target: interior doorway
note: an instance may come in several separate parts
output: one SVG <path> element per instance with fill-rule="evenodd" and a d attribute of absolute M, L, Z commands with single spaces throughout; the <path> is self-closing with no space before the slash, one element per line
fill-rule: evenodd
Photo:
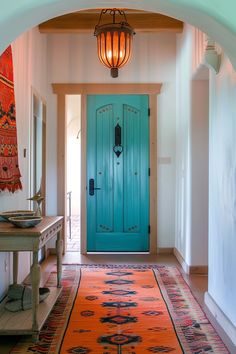
<path fill-rule="evenodd" d="M 66 164 L 67 172 L 66 195 L 67 199 L 66 236 L 67 234 L 66 247 L 67 251 L 80 251 L 81 225 L 81 175 L 81 95 L 66 95 L 66 112 L 67 150 L 66 148 L 67 154 Z"/>
<path fill-rule="evenodd" d="M 86 128 L 86 98 L 88 94 L 146 94 L 149 96 L 150 114 L 150 142 L 150 167 L 151 171 L 149 179 L 150 181 L 150 198 L 149 202 L 150 214 L 150 254 L 157 254 L 157 124 L 158 120 L 157 97 L 160 93 L 162 84 L 158 83 L 146 84 L 100 84 L 52 84 L 53 89 L 53 93 L 57 94 L 57 131 L 58 153 L 57 168 L 58 172 L 57 181 L 57 193 L 58 216 L 63 214 L 66 226 L 67 212 L 67 202 L 66 198 L 67 192 L 67 166 L 65 157 L 67 156 L 67 133 L 67 118 L 66 114 L 67 110 L 67 95 L 81 95 L 81 150 L 81 230 L 81 245 L 80 249 L 82 254 L 87 254 L 87 242 L 86 238 L 87 234 L 86 215 L 87 206 L 86 201 L 87 190 L 86 187 Z M 63 240 L 66 247 L 66 228 L 63 231 Z"/>

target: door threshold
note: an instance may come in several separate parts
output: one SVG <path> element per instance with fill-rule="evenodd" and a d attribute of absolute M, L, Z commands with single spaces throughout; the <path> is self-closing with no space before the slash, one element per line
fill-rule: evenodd
<path fill-rule="evenodd" d="M 149 252 L 124 252 L 126 251 L 120 252 L 97 252 L 93 251 L 95 252 L 88 252 L 85 254 L 100 254 L 104 255 L 117 254 L 122 254 L 126 255 L 128 254 L 139 255 L 142 254 L 140 255 L 148 254 L 146 255 L 151 255 L 151 253 Z"/>

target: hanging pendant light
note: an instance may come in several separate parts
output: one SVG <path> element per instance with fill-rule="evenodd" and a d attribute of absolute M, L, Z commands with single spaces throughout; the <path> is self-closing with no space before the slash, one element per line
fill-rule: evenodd
<path fill-rule="evenodd" d="M 126 16 L 123 10 L 115 9 L 103 9 L 100 14 L 99 22 L 95 27 L 94 35 L 97 37 L 97 44 L 98 56 L 101 62 L 106 66 L 111 69 L 111 76 L 114 78 L 118 77 L 118 69 L 125 65 L 129 60 L 131 56 L 132 38 L 135 33 L 133 29 L 127 22 Z M 104 14 L 108 14 L 112 16 L 112 23 L 101 24 L 102 18 Z M 125 19 L 120 22 L 116 22 L 116 14 L 123 17 Z"/>

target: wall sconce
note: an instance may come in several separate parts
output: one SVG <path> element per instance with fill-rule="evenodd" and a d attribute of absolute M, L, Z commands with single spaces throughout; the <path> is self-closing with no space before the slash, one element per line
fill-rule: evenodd
<path fill-rule="evenodd" d="M 207 44 L 205 50 L 203 60 L 204 65 L 208 67 L 209 69 L 213 69 L 213 71 L 217 74 L 219 73 L 221 62 L 221 55 L 217 52 L 214 40 L 213 40 L 208 37 L 206 39 Z"/>
<path fill-rule="evenodd" d="M 111 69 L 111 76 L 114 78 L 118 77 L 118 69 L 125 65 L 129 60 L 131 56 L 132 42 L 132 38 L 135 33 L 133 29 L 127 22 L 126 16 L 123 10 L 115 9 L 103 9 L 100 14 L 99 21 L 95 28 L 94 34 L 97 38 L 97 44 L 98 56 L 101 62 L 107 67 Z M 106 14 L 112 15 L 112 23 L 101 24 L 102 18 Z M 116 22 L 116 15 L 123 17 L 124 20 L 120 22 Z"/>

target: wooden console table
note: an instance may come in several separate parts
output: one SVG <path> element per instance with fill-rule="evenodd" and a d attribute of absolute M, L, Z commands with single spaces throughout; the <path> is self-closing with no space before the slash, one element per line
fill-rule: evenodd
<path fill-rule="evenodd" d="M 30 271 L 32 290 L 32 310 L 13 312 L 8 311 L 3 308 L 0 311 L 0 335 L 26 335 L 31 334 L 34 341 L 38 339 L 39 332 L 43 325 L 51 309 L 58 297 L 61 291 L 62 252 L 62 247 L 61 232 L 63 224 L 63 216 L 57 216 L 53 217 L 45 216 L 40 224 L 32 228 L 18 228 L 7 222 L 0 222 L 0 252 L 4 252 L 13 251 L 13 282 L 17 284 L 18 262 L 18 251 L 33 251 L 33 262 Z M 57 252 L 57 287 L 53 288 L 50 288 L 50 294 L 44 301 L 39 304 L 40 267 L 38 261 L 38 250 L 45 245 L 51 239 L 57 234 L 56 248 Z"/>

